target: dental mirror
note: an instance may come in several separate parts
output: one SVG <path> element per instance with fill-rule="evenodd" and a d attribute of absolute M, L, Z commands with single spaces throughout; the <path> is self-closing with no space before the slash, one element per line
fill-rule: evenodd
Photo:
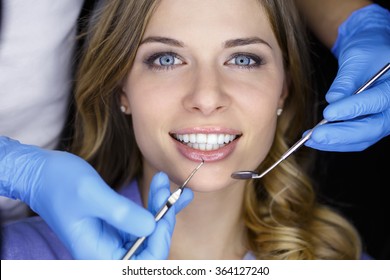
<path fill-rule="evenodd" d="M 297 142 L 281 156 L 279 160 L 276 161 L 273 165 L 263 172 L 264 173 L 259 174 L 254 171 L 238 171 L 231 174 L 232 179 L 241 179 L 245 180 L 250 179 L 257 179 L 261 178 L 269 172 L 302 146 L 311 136 L 315 128 L 321 125 L 328 123 L 329 122 L 324 119 L 321 121 Z M 380 70 L 369 80 L 353 94 L 359 94 L 370 86 L 379 78 L 384 74 L 390 69 L 390 63 L 388 63 Z"/>

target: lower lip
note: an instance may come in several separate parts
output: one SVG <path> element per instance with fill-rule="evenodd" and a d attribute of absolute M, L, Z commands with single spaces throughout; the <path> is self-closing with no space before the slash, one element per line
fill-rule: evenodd
<path fill-rule="evenodd" d="M 222 160 L 229 156 L 234 150 L 237 144 L 238 140 L 239 139 L 237 139 L 222 147 L 216 150 L 206 151 L 202 150 L 194 149 L 180 142 L 173 139 L 180 153 L 185 157 L 193 161 L 201 161 L 202 159 L 207 162 L 213 162 Z"/>

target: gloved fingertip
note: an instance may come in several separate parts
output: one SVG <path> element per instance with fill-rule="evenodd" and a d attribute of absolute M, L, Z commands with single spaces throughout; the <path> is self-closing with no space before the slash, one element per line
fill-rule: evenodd
<path fill-rule="evenodd" d="M 325 95 L 325 99 L 328 103 L 332 103 L 337 101 L 343 99 L 346 95 L 342 93 L 334 91 L 332 91 L 332 89 Z"/>
<path fill-rule="evenodd" d="M 140 206 L 124 197 L 122 197 L 116 201 L 115 206 L 111 207 L 109 212 L 105 214 L 102 218 L 103 219 L 115 227 L 133 235 L 138 236 L 145 236 L 151 234 L 155 228 L 156 225 L 154 217 L 149 211 Z"/>
<path fill-rule="evenodd" d="M 323 117 L 328 121 L 333 121 L 338 120 L 339 117 L 336 111 L 335 111 L 330 105 L 326 107 L 323 112 Z"/>
<path fill-rule="evenodd" d="M 170 182 L 168 176 L 163 172 L 159 172 L 154 175 L 150 184 L 149 192 L 148 197 L 148 209 L 153 212 L 155 207 L 154 207 L 156 199 L 157 194 L 162 190 L 169 190 L 170 184 Z"/>
<path fill-rule="evenodd" d="M 169 190 L 170 189 L 159 189 L 157 192 L 153 193 L 153 198 L 149 200 L 148 208 L 149 208 L 151 212 L 157 213 L 161 208 L 166 202 L 168 198 L 171 194 Z"/>
<path fill-rule="evenodd" d="M 356 87 L 356 82 L 360 77 L 360 72 L 354 66 L 348 65 L 340 65 L 339 69 L 336 77 L 325 96 L 325 98 L 328 103 L 332 103 L 336 101 L 340 100 L 348 96 L 352 95 Z"/>
<path fill-rule="evenodd" d="M 169 186 L 169 179 L 166 173 L 162 172 L 159 172 L 155 174 L 152 179 L 151 186 L 156 187 L 165 186 Z"/>
<path fill-rule="evenodd" d="M 190 203 L 193 199 L 194 195 L 192 190 L 187 188 L 185 188 L 179 200 L 176 202 L 175 207 L 176 213 L 178 213 Z"/>
<path fill-rule="evenodd" d="M 158 192 L 158 190 L 162 188 L 169 189 L 170 183 L 168 176 L 163 172 L 159 172 L 154 175 L 150 184 L 149 194 L 149 198 L 152 200 L 153 200 L 154 194 Z"/>
<path fill-rule="evenodd" d="M 302 137 L 305 137 L 307 134 L 308 132 L 309 134 L 310 130 L 306 130 L 302 135 Z"/>
<path fill-rule="evenodd" d="M 310 139 L 308 140 L 304 143 L 305 146 L 310 148 L 314 148 L 314 146 L 315 142 Z"/>
<path fill-rule="evenodd" d="M 156 224 L 154 216 L 150 212 L 146 211 L 144 220 L 143 218 L 142 221 L 143 226 L 140 230 L 144 231 L 138 236 L 146 236 L 150 234 L 155 230 Z"/>
<path fill-rule="evenodd" d="M 323 144 L 328 144 L 329 140 L 328 138 L 328 134 L 326 132 L 322 127 L 315 128 L 311 136 L 310 140 L 318 144 L 325 145 Z M 312 144 L 314 144 L 313 142 Z"/>
<path fill-rule="evenodd" d="M 191 202 L 194 196 L 194 194 L 192 190 L 188 188 L 185 188 L 183 192 L 182 197 L 180 199 L 184 202 Z"/>

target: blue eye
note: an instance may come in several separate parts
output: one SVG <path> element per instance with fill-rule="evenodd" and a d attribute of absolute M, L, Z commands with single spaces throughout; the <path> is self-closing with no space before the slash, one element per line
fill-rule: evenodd
<path fill-rule="evenodd" d="M 162 69 L 166 69 L 168 70 L 178 65 L 184 64 L 184 62 L 179 58 L 177 54 L 168 52 L 163 52 L 165 53 L 158 53 L 154 54 L 145 60 L 144 63 L 149 67 L 158 70 Z"/>
<path fill-rule="evenodd" d="M 177 58 L 171 54 L 166 54 L 164 55 L 163 55 L 158 58 L 157 58 L 155 62 L 159 61 L 158 62 L 158 64 L 163 66 L 167 66 L 174 65 L 175 63 L 175 59 Z"/>
<path fill-rule="evenodd" d="M 234 59 L 235 64 L 240 65 L 248 65 L 253 64 L 254 60 L 248 57 L 243 55 L 238 55 L 240 56 L 236 56 Z"/>
<path fill-rule="evenodd" d="M 226 63 L 226 65 L 231 65 L 246 68 L 252 68 L 261 65 L 262 61 L 263 60 L 259 57 L 255 55 L 251 54 L 236 54 L 230 58 Z"/>

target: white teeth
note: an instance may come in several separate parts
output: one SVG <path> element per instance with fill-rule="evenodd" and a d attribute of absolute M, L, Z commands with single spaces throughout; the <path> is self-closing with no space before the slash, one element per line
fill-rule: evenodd
<path fill-rule="evenodd" d="M 205 134 L 197 134 L 196 137 L 196 142 L 200 144 L 206 144 L 207 142 L 207 135 Z"/>
<path fill-rule="evenodd" d="M 226 134 L 173 134 L 174 138 L 194 149 L 204 150 L 209 151 L 218 149 L 233 141 L 238 135 Z"/>
<path fill-rule="evenodd" d="M 218 142 L 216 143 L 220 144 L 223 144 L 224 142 L 225 135 L 223 134 L 219 134 L 218 137 Z"/>
<path fill-rule="evenodd" d="M 196 135 L 194 134 L 190 134 L 189 137 L 189 142 L 192 143 L 196 143 Z"/>
<path fill-rule="evenodd" d="M 218 144 L 218 135 L 216 134 L 209 134 L 207 138 L 207 144 L 211 145 L 216 144 Z"/>

